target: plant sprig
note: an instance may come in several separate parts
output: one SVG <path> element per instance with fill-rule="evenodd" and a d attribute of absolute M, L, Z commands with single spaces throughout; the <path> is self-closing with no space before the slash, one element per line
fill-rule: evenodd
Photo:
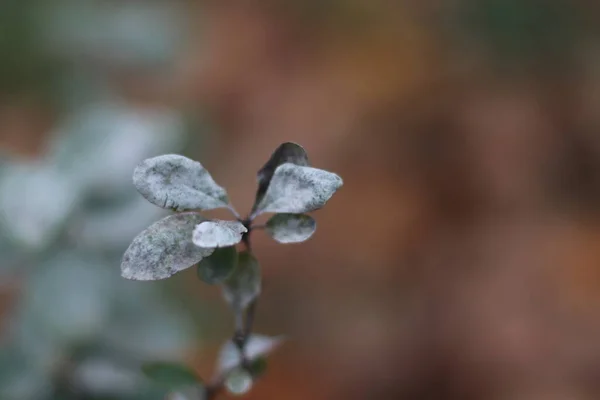
<path fill-rule="evenodd" d="M 221 286 L 224 298 L 234 312 L 235 334 L 223 347 L 215 376 L 210 384 L 206 384 L 198 377 L 190 382 L 190 375 L 186 367 L 161 363 L 145 369 L 148 376 L 163 383 L 170 377 L 175 377 L 172 389 L 182 398 L 209 400 L 225 389 L 234 394 L 243 394 L 251 388 L 253 382 L 264 370 L 264 358 L 280 344 L 281 339 L 252 334 L 258 298 L 261 292 L 261 279 L 260 266 L 252 251 L 251 236 L 254 231 L 263 230 L 279 243 L 298 243 L 309 239 L 316 230 L 316 221 L 306 213 L 320 209 L 343 184 L 342 179 L 336 174 L 310 166 L 305 150 L 297 144 L 288 142 L 279 146 L 258 173 L 258 188 L 254 205 L 247 218 L 242 218 L 230 202 L 225 189 L 218 185 L 200 163 L 179 155 L 164 155 L 145 160 L 135 169 L 133 181 L 136 188 L 150 203 L 177 212 L 151 225 L 135 238 L 124 255 L 121 268 L 123 278 L 145 281 L 161 280 L 196 265 L 199 279 L 209 284 Z M 232 212 L 236 220 L 206 219 L 200 212 L 223 207 Z M 275 213 L 263 226 L 255 224 L 255 218 L 264 213 Z M 236 247 L 241 243 L 245 247 L 241 252 Z M 190 387 L 181 387 L 184 382 L 190 383 Z M 195 393 L 186 395 L 187 390 Z"/>

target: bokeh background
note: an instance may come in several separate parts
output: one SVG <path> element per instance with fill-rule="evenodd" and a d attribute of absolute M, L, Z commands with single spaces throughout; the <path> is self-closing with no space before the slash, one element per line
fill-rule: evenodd
<path fill-rule="evenodd" d="M 317 216 L 317 235 L 302 245 L 280 246 L 257 233 L 254 245 L 265 274 L 255 330 L 267 334 L 286 334 L 290 340 L 271 357 L 268 374 L 257 384 L 247 399 L 583 400 L 600 398 L 600 3 L 594 0 L 187 0 L 2 0 L 0 10 L 0 398 L 4 400 L 150 400 L 163 398 L 139 374 L 138 365 L 147 360 L 168 359 L 186 361 L 204 376 L 210 375 L 218 349 L 232 331 L 231 317 L 217 289 L 200 283 L 191 269 L 165 282 L 137 283 L 120 279 L 120 258 L 133 236 L 164 214 L 141 199 L 131 184 L 131 171 L 144 157 L 179 152 L 202 161 L 244 214 L 249 210 L 255 193 L 255 174 L 279 143 L 292 140 L 306 147 L 313 165 L 339 173 L 346 184 Z"/>

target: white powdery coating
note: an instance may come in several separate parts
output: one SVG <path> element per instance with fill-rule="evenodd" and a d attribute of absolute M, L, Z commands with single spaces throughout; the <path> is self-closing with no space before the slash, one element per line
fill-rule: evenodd
<path fill-rule="evenodd" d="M 133 182 L 138 191 L 150 202 L 160 207 L 180 211 L 193 210 L 197 209 L 204 210 L 226 207 L 229 201 L 225 190 L 215 182 L 209 173 L 200 163 L 179 155 L 163 155 L 143 161 L 134 171 Z"/>
<path fill-rule="evenodd" d="M 342 185 L 343 181 L 338 175 L 321 169 L 285 163 L 277 168 L 264 197 L 257 208 L 261 212 L 288 213 L 301 213 L 313 211 L 321 208 Z"/>
<path fill-rule="evenodd" d="M 255 203 L 255 207 L 261 202 L 270 184 L 276 169 L 281 165 L 287 163 L 291 163 L 296 165 L 307 166 L 309 165 L 308 157 L 303 147 L 295 143 L 287 142 L 280 145 L 273 153 L 270 158 L 257 174 L 258 182 L 258 189 Z"/>
<path fill-rule="evenodd" d="M 204 248 L 212 248 L 233 246 L 242 240 L 242 234 L 248 232 L 244 225 L 237 221 L 230 221 L 216 220 L 214 221 L 206 221 L 199 224 L 195 229 L 193 233 L 193 243 L 197 246 Z"/>
<path fill-rule="evenodd" d="M 267 356 L 279 347 L 285 339 L 283 336 L 272 337 L 258 334 L 252 334 L 248 339 L 244 349 L 245 350 L 244 355 L 249 361 L 253 361 L 259 358 Z M 217 369 L 222 374 L 238 367 L 242 362 L 238 348 L 230 339 L 222 348 L 219 355 Z"/>
<path fill-rule="evenodd" d="M 268 232 L 273 239 L 281 243 L 299 243 L 307 240 L 312 236 L 316 229 L 316 221 L 310 216 L 302 214 L 289 214 L 284 213 L 273 216 L 267 223 L 266 226 Z"/>
<path fill-rule="evenodd" d="M 123 257 L 121 268 L 123 277 L 128 279 L 145 281 L 165 279 L 176 273 L 186 269 L 199 262 L 205 257 L 209 256 L 214 250 L 195 246 L 192 241 L 192 233 L 195 226 L 205 220 L 203 216 L 196 213 L 183 213 L 169 216 L 155 223 L 135 238 Z"/>

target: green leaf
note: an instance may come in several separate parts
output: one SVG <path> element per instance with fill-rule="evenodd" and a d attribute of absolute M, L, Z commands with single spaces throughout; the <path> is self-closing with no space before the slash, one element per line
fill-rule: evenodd
<path fill-rule="evenodd" d="M 305 166 L 300 166 L 287 162 L 276 169 L 268 189 L 253 215 L 254 216 L 264 212 L 299 214 L 316 210 L 323 206 L 343 184 L 342 179 L 336 174 L 323 170 Z"/>
<path fill-rule="evenodd" d="M 295 143 L 287 142 L 282 144 L 276 149 L 267 162 L 259 171 L 257 175 L 258 183 L 258 188 L 254 208 L 255 210 L 260 202 L 261 202 L 270 184 L 276 169 L 281 165 L 285 163 L 291 163 L 296 165 L 307 166 L 309 165 L 308 157 L 306 152 L 303 147 Z"/>
<path fill-rule="evenodd" d="M 212 255 L 202 260 L 198 265 L 198 275 L 201 280 L 208 284 L 220 284 L 226 280 L 232 274 L 236 267 L 238 262 L 238 256 L 236 248 L 233 246 L 229 247 L 217 248 Z"/>
<path fill-rule="evenodd" d="M 242 235 L 247 232 L 247 228 L 242 223 L 235 221 L 213 220 L 215 221 L 206 221 L 197 225 L 193 233 L 193 241 L 196 246 L 204 248 L 228 247 L 239 243 L 242 239 Z"/>
<path fill-rule="evenodd" d="M 253 379 L 250 373 L 245 370 L 241 368 L 238 368 L 228 374 L 225 380 L 225 387 L 230 394 L 234 395 L 239 396 L 243 395 L 247 393 L 251 390 L 253 383 Z"/>
<path fill-rule="evenodd" d="M 127 279 L 147 281 L 165 279 L 200 262 L 203 258 L 212 254 L 215 249 L 198 248 L 192 241 L 192 233 L 195 226 L 205 220 L 199 213 L 182 213 L 167 217 L 155 223 L 136 237 L 124 255 L 121 267 L 122 276 Z"/>
<path fill-rule="evenodd" d="M 143 161 L 135 170 L 133 178 L 134 184 L 138 191 L 150 202 L 160 207 L 180 211 L 200 209 L 207 210 L 224 207 L 228 207 L 229 201 L 226 191 L 216 183 L 208 172 L 200 163 L 179 155 L 163 155 Z"/>
<path fill-rule="evenodd" d="M 163 387 L 173 390 L 188 386 L 197 385 L 202 382 L 196 373 L 187 366 L 175 363 L 167 362 L 154 362 L 146 364 L 142 367 L 142 371 L 146 377 L 147 377 L 155 383 Z"/>
<path fill-rule="evenodd" d="M 238 264 L 234 272 L 225 282 L 223 286 L 223 294 L 225 299 L 232 307 L 236 311 L 245 309 L 261 292 L 261 286 L 260 265 L 254 256 L 245 250 L 244 252 L 239 253 Z"/>
<path fill-rule="evenodd" d="M 253 361 L 252 361 L 248 367 L 248 371 L 250 372 L 252 376 L 255 380 L 264 375 L 266 372 L 268 365 L 267 359 L 263 357 L 260 357 Z"/>
<path fill-rule="evenodd" d="M 268 220 L 266 227 L 267 231 L 273 239 L 281 243 L 296 243 L 306 241 L 312 236 L 316 229 L 316 221 L 310 216 L 303 214 L 298 214 L 280 213 L 282 214 L 277 214 Z"/>
<path fill-rule="evenodd" d="M 244 347 L 244 353 L 248 361 L 253 362 L 266 357 L 279 347 L 285 339 L 281 336 L 274 337 L 257 334 L 251 334 L 248 338 Z M 230 340 L 222 347 L 218 358 L 217 369 L 221 375 L 241 366 L 242 361 L 239 350 L 236 344 Z"/>

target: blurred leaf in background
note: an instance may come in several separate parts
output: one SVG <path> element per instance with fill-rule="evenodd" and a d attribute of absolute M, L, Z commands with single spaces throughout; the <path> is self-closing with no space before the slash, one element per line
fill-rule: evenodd
<path fill-rule="evenodd" d="M 38 131 L 23 131 L 34 140 L 43 140 L 48 146 L 33 159 L 5 152 L 0 162 L 0 271 L 3 289 L 10 298 L 9 314 L 5 315 L 0 348 L 0 399 L 9 400 L 121 399 L 125 400 L 162 399 L 166 391 L 152 385 L 139 368 L 145 362 L 158 359 L 183 360 L 191 347 L 196 347 L 197 334 L 193 319 L 183 310 L 175 307 L 162 286 L 138 286 L 120 278 L 119 267 L 124 250 L 135 235 L 165 213 L 138 197 L 130 177 L 135 166 L 145 158 L 171 152 L 182 152 L 188 139 L 189 126 L 182 110 L 159 95 L 152 101 L 144 100 L 120 79 L 126 75 L 151 76 L 156 86 L 168 81 L 185 30 L 179 2 L 43 1 L 24 2 L 9 0 L 0 4 L 0 107 L 13 107 L 25 95 L 43 100 L 53 116 L 51 125 Z M 15 137 L 9 125 L 3 125 L 0 112 L 0 137 Z"/>

